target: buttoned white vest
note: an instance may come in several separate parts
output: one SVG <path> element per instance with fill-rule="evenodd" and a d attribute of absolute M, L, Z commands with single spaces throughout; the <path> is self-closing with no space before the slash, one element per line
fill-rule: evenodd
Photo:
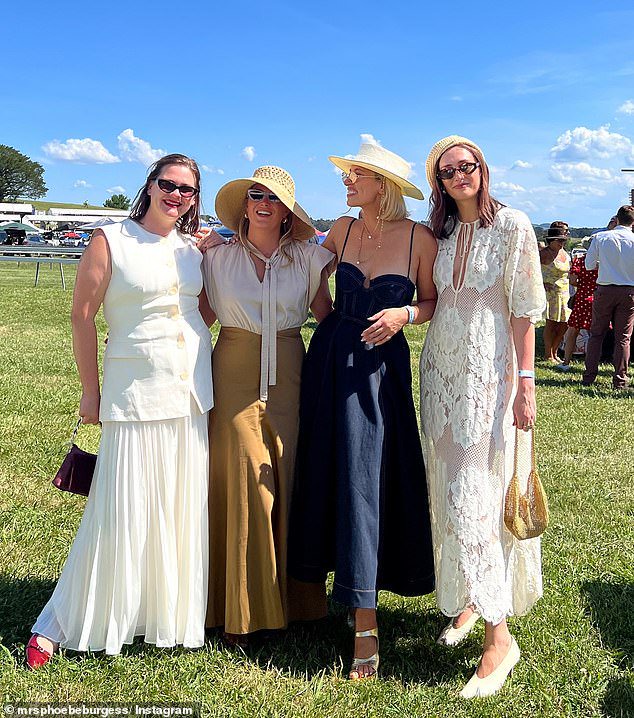
<path fill-rule="evenodd" d="M 201 254 L 192 241 L 174 229 L 166 238 L 148 232 L 137 222 L 129 219 L 102 228 L 107 239 L 111 256 L 112 274 L 103 302 L 104 316 L 109 328 L 108 342 L 105 350 L 100 421 L 146 421 L 179 418 L 189 414 L 192 396 L 202 413 L 213 407 L 211 364 L 211 336 L 198 310 L 198 295 L 202 289 Z"/>

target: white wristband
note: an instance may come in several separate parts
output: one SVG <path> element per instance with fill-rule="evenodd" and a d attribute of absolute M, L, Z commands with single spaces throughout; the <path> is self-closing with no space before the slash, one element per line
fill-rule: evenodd
<path fill-rule="evenodd" d="M 534 379 L 535 378 L 535 374 L 534 370 L 523 369 L 519 369 L 518 374 L 519 378 L 530 378 Z"/>
<path fill-rule="evenodd" d="M 404 308 L 407 310 L 408 314 L 408 319 L 407 323 L 409 324 L 413 324 L 414 323 L 415 315 L 415 310 L 413 306 L 407 305 Z"/>

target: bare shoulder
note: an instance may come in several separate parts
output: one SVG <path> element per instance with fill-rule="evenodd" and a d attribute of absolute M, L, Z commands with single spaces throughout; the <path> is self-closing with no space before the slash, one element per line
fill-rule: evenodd
<path fill-rule="evenodd" d="M 437 240 L 431 231 L 427 226 L 420 223 L 416 223 L 414 233 L 414 242 L 417 249 L 426 254 L 430 253 L 430 252 L 435 254 L 437 250 Z"/>
<path fill-rule="evenodd" d="M 339 217 L 334 223 L 329 231 L 323 246 L 339 255 L 346 235 L 350 226 L 355 220 L 353 217 Z"/>
<path fill-rule="evenodd" d="M 92 262 L 107 261 L 110 253 L 107 239 L 105 233 L 100 229 L 93 230 L 93 232 L 89 243 L 82 255 L 82 259 L 86 258 L 86 261 Z"/>

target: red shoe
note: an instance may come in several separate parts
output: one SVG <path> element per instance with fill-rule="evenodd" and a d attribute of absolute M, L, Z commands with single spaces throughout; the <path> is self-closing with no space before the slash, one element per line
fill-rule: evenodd
<path fill-rule="evenodd" d="M 26 647 L 25 651 L 26 665 L 31 670 L 35 670 L 43 666 L 51 660 L 53 654 L 44 649 L 38 642 L 38 635 L 33 633 Z"/>

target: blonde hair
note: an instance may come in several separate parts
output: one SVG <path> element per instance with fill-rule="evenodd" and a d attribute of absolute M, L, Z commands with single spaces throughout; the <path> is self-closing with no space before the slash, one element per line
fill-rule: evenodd
<path fill-rule="evenodd" d="M 280 233 L 279 248 L 284 257 L 288 259 L 289 263 L 293 261 L 292 255 L 289 250 L 289 246 L 295 239 L 293 235 L 294 231 L 294 213 L 290 211 L 288 215 L 282 222 L 280 226 Z M 246 206 L 247 200 L 246 196 L 241 218 L 237 230 L 237 238 L 244 247 L 248 249 L 247 243 L 249 226 L 250 222 L 246 214 Z"/>
<path fill-rule="evenodd" d="M 383 193 L 381 198 L 380 211 L 380 219 L 387 221 L 397 221 L 406 219 L 409 215 L 401 189 L 395 182 L 384 176 L 377 174 L 376 177 L 382 181 Z"/>

